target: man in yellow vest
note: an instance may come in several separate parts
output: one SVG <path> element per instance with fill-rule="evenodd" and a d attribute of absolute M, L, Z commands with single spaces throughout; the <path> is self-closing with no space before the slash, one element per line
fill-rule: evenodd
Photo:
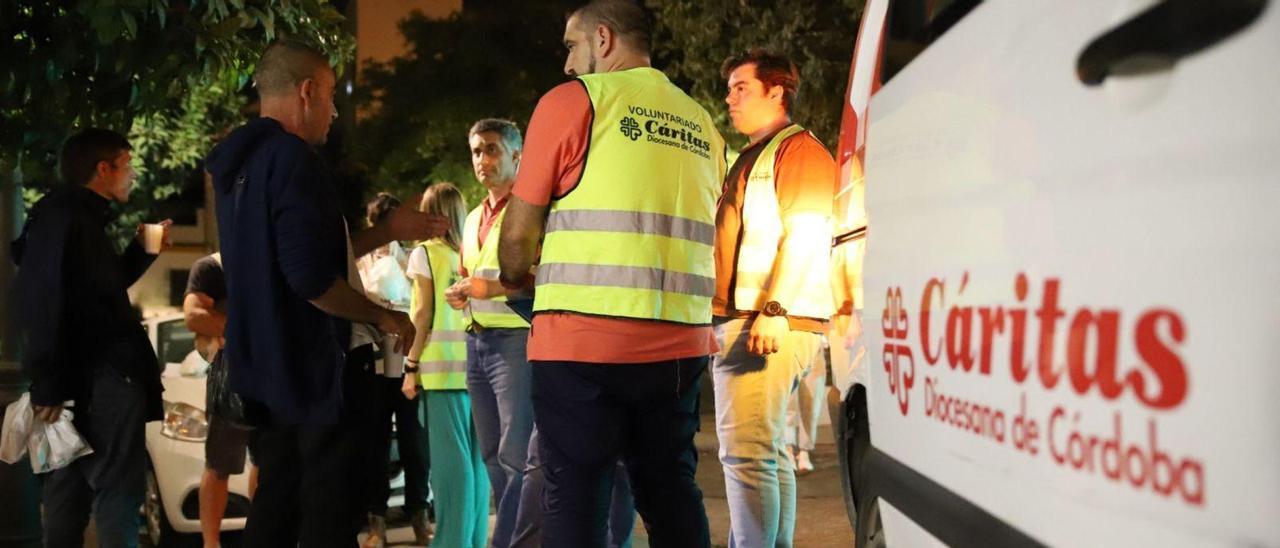
<path fill-rule="evenodd" d="M 500 233 L 501 284 L 512 289 L 535 284 L 530 269 L 542 240 L 529 344 L 539 453 L 545 476 L 543 542 L 545 546 L 604 546 L 609 485 L 621 456 L 633 486 L 637 509 L 644 518 L 654 546 L 710 546 L 707 521 L 695 475 L 697 455 L 692 440 L 698 425 L 698 386 L 714 348 L 710 300 L 714 292 L 714 213 L 725 168 L 723 141 L 707 112 L 649 64 L 651 22 L 642 8 L 628 0 L 597 0 L 573 12 L 566 24 L 564 41 L 569 51 L 564 72 L 575 78 L 542 96 L 530 122 L 528 145 Z"/>
<path fill-rule="evenodd" d="M 820 352 L 826 322 L 834 311 L 829 280 L 829 261 L 836 165 L 822 143 L 790 119 L 799 82 L 798 71 L 787 58 L 758 49 L 726 60 L 722 71 L 728 82 L 727 101 L 733 127 L 749 139 L 728 174 L 716 219 L 716 290 L 713 305 L 719 349 L 712 368 L 715 392 L 717 432 L 731 519 L 729 546 L 791 546 L 795 519 L 795 467 L 785 439 L 785 415 L 796 384 Z"/>
<path fill-rule="evenodd" d="M 505 295 L 476 299 L 471 290 L 498 283 L 498 234 L 521 158 L 523 141 L 519 130 L 513 122 L 500 119 L 482 119 L 473 125 L 468 135 L 474 172 L 478 181 L 488 190 L 488 195 L 465 219 L 461 254 L 464 279 L 449 289 L 450 304 L 457 307 L 466 302 L 469 308 L 467 347 L 467 383 L 479 446 L 487 469 L 497 514 L 491 545 L 495 548 L 509 547 L 515 531 L 536 528 L 535 524 L 518 523 L 522 517 L 519 508 L 529 443 L 533 427 L 533 412 L 531 400 L 531 372 L 525 355 L 530 325 L 507 306 Z M 525 513 L 526 519 L 536 519 L 537 513 Z"/>

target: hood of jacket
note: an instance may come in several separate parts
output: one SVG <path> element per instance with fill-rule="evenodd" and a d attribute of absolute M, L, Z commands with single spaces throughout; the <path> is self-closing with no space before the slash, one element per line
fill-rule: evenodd
<path fill-rule="evenodd" d="M 217 192 L 225 192 L 229 190 L 239 172 L 255 151 L 258 143 L 268 138 L 287 134 L 282 125 L 274 119 L 261 117 L 255 119 L 236 129 L 211 150 L 206 161 L 206 168 L 213 177 L 213 183 Z"/>

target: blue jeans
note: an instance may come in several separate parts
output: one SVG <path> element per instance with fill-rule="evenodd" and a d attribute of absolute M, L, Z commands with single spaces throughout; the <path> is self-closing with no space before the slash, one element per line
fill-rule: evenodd
<path fill-rule="evenodd" d="M 697 453 L 693 441 L 698 425 L 698 388 L 708 360 L 704 357 L 642 364 L 605 364 L 541 361 L 534 364 L 534 401 L 538 433 L 537 453 L 545 481 L 544 495 L 543 547 L 602 547 L 607 546 L 611 508 L 617 509 L 615 482 L 619 457 L 624 461 L 638 512 L 645 521 L 651 547 L 709 548 L 710 540 L 702 493 L 696 482 Z"/>
<path fill-rule="evenodd" d="M 526 357 L 528 329 L 486 329 L 467 336 L 468 365 L 467 383 L 480 451 L 488 472 L 493 498 L 497 503 L 497 517 L 490 545 L 495 548 L 508 548 L 515 530 L 524 530 L 526 525 L 518 524 L 522 487 L 533 423 L 531 370 Z"/>
<path fill-rule="evenodd" d="M 727 501 L 730 509 L 729 547 L 791 547 L 794 534 L 796 498 L 794 464 L 786 443 L 786 411 L 801 377 L 812 365 L 820 350 L 821 336 L 816 333 L 792 331 L 783 336 L 778 352 L 763 357 L 748 352 L 747 343 L 752 321 L 748 319 L 733 319 L 716 326 L 716 335 L 721 351 L 715 358 L 712 370 L 715 393 L 717 434 L 720 445 L 719 455 L 724 471 Z"/>
<path fill-rule="evenodd" d="M 538 433 L 535 427 L 530 444 L 529 463 L 525 473 L 519 521 L 524 528 L 516 530 L 511 544 L 512 548 L 536 548 L 542 545 L 542 509 L 545 481 L 538 449 Z M 634 528 L 636 511 L 630 484 L 624 462 L 619 459 L 614 474 L 608 521 L 608 535 L 607 548 L 630 548 L 632 544 L 632 533 Z"/>
<path fill-rule="evenodd" d="M 92 399 L 87 410 L 74 408 L 74 412 L 87 413 L 88 427 L 81 433 L 95 452 L 79 458 L 67 466 L 48 473 L 44 478 L 43 490 L 45 546 L 55 548 L 83 546 L 83 534 L 92 512 L 95 519 L 98 545 L 104 548 L 138 547 L 139 508 L 145 496 L 146 458 L 144 429 L 145 419 L 145 397 L 142 387 L 105 364 L 94 372 Z"/>

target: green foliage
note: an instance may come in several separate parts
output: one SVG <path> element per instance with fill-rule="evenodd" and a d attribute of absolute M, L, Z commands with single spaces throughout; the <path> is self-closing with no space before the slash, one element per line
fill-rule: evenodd
<path fill-rule="evenodd" d="M 460 187 L 472 207 L 485 195 L 472 172 L 466 134 L 474 120 L 500 116 L 515 121 L 523 131 L 539 96 L 563 81 L 563 16 L 571 1 L 470 3 L 464 11 L 446 20 L 430 20 L 418 15 L 400 24 L 412 52 L 387 64 L 375 64 L 363 72 L 355 99 L 366 114 L 359 122 L 350 141 L 351 160 L 368 173 L 372 189 L 389 191 L 403 198 L 419 193 L 432 181 L 451 181 Z"/>
<path fill-rule="evenodd" d="M 342 29 L 343 17 L 323 0 L 4 0 L 0 5 L 0 180 L 7 179 L 16 168 L 24 185 L 36 191 L 24 193 L 29 200 L 54 185 L 58 147 L 68 134 L 89 126 L 113 128 L 130 134 L 142 175 L 120 223 L 125 226 L 143 217 L 157 201 L 177 193 L 221 130 L 238 119 L 241 100 L 236 93 L 246 84 L 258 55 L 274 39 L 285 36 L 314 44 L 329 53 L 335 66 L 350 58 L 355 43 Z"/>
<path fill-rule="evenodd" d="M 745 144 L 745 138 L 736 134 L 729 124 L 724 99 L 726 87 L 720 72 L 723 61 L 731 55 L 756 47 L 762 47 L 789 56 L 797 65 L 802 77 L 797 101 L 793 108 L 793 120 L 811 130 L 833 150 L 837 143 L 842 105 L 857 28 L 865 0 L 832 0 L 817 2 L 810 0 L 645 0 L 655 16 L 654 63 L 714 114 L 723 135 L 732 143 Z"/>

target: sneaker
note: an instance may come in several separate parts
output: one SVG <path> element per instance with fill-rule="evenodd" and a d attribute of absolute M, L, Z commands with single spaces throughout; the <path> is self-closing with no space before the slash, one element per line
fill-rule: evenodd
<path fill-rule="evenodd" d="M 815 470 L 810 457 L 809 451 L 802 450 L 797 453 L 795 458 L 796 466 L 796 474 L 801 475 L 807 474 Z"/>

